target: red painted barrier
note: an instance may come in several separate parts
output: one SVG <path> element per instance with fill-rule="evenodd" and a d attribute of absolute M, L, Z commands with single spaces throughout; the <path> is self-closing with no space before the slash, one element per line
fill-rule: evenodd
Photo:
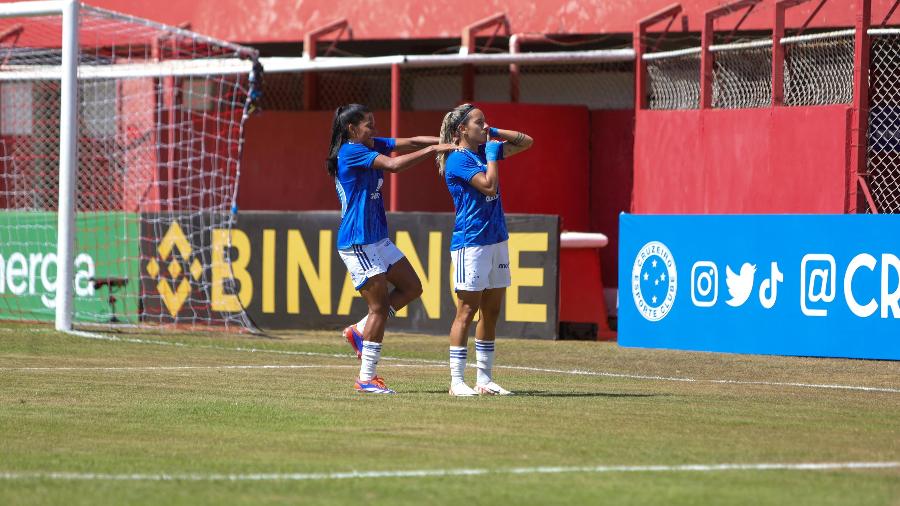
<path fill-rule="evenodd" d="M 689 213 L 844 213 L 846 208 L 850 108 L 842 106 L 786 107 L 744 110 L 674 111 L 641 111 L 637 114 L 634 157 L 634 194 L 632 211 L 636 213 Z"/>
<path fill-rule="evenodd" d="M 560 321 L 590 323 L 597 323 L 601 330 L 608 330 L 607 315 L 607 310 L 602 291 L 602 276 L 598 259 L 598 250 L 590 248 L 582 249 L 560 249 L 560 299 L 559 303 Z"/>
<path fill-rule="evenodd" d="M 609 314 L 604 294 L 604 286 L 599 255 L 607 247 L 587 246 L 581 247 L 566 243 L 566 234 L 562 234 L 560 246 L 559 267 L 559 317 L 560 323 L 593 323 L 597 327 L 597 340 L 615 340 L 616 333 L 610 330 L 608 319 Z"/>

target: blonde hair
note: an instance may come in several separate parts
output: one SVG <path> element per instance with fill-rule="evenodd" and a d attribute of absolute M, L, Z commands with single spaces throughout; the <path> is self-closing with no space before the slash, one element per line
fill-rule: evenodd
<path fill-rule="evenodd" d="M 456 107 L 445 115 L 441 125 L 439 136 L 440 143 L 451 143 L 456 144 L 459 142 L 458 131 L 459 127 L 471 111 L 475 109 L 474 105 L 466 103 Z M 444 175 L 447 153 L 439 153 L 436 157 L 435 161 L 441 176 Z"/>

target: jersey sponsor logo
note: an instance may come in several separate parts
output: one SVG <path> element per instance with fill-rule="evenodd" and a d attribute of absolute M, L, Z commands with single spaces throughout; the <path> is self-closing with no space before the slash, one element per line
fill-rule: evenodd
<path fill-rule="evenodd" d="M 381 194 L 380 191 L 383 185 L 383 178 L 379 178 L 375 192 L 374 192 L 370 195 L 370 199 L 373 200 L 377 200 L 381 198 Z"/>
<path fill-rule="evenodd" d="M 503 269 L 509 269 L 509 264 L 507 263 L 500 263 L 499 265 L 498 263 L 498 268 Z"/>

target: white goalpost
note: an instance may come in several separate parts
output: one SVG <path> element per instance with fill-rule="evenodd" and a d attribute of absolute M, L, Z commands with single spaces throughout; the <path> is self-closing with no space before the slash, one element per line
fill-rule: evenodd
<path fill-rule="evenodd" d="M 176 28 L 66 0 L 0 3 L 0 320 L 53 321 L 58 330 L 68 331 L 75 325 L 175 325 L 193 327 L 253 328 L 241 300 L 249 296 L 234 269 L 232 245 L 244 123 L 252 110 L 262 72 L 255 50 Z"/>

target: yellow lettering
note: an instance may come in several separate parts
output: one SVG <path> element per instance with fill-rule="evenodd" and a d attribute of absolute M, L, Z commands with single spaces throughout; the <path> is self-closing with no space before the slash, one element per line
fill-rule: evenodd
<path fill-rule="evenodd" d="M 520 253 L 527 251 L 548 251 L 548 232 L 541 233 L 510 233 L 509 243 L 510 263 L 509 267 L 511 271 L 512 284 L 507 292 L 506 308 L 505 315 L 507 321 L 526 322 L 547 322 L 547 304 L 533 304 L 519 303 L 519 287 L 534 287 L 543 286 L 544 268 L 523 268 L 519 266 Z"/>
<path fill-rule="evenodd" d="M 213 229 L 212 234 L 212 262 L 211 271 L 212 275 L 211 304 L 211 309 L 215 311 L 230 312 L 237 312 L 250 305 L 253 295 L 253 284 L 252 279 L 247 269 L 251 256 L 251 247 L 248 237 L 243 231 L 235 229 L 230 230 L 230 238 L 231 248 L 237 250 L 237 259 L 230 255 L 231 261 L 230 267 L 225 260 L 225 249 L 229 244 L 229 231 L 224 229 Z M 239 282 L 240 288 L 238 295 L 225 294 L 224 284 L 227 279 L 235 279 Z"/>
<path fill-rule="evenodd" d="M 269 229 L 263 230 L 263 253 L 262 276 L 262 312 L 271 314 L 275 312 L 275 253 L 276 241 L 275 230 Z"/>
<path fill-rule="evenodd" d="M 345 277 L 337 310 L 337 315 L 349 315 L 353 299 L 357 297 L 361 298 L 361 296 L 356 289 L 351 279 L 349 272 L 347 272 Z"/>
<path fill-rule="evenodd" d="M 301 272 L 304 278 L 321 315 L 331 314 L 331 250 L 330 252 L 332 230 L 319 230 L 319 270 L 316 270 L 301 234 L 299 230 L 289 230 L 287 240 L 287 312 L 297 314 L 300 310 L 299 298 L 300 292 L 299 278 Z"/>
<path fill-rule="evenodd" d="M 441 315 L 441 299 L 440 295 L 441 275 L 440 270 L 442 233 L 438 231 L 429 231 L 428 262 L 428 274 L 426 275 L 409 233 L 405 231 L 398 231 L 396 238 L 396 245 L 404 254 L 409 261 L 422 284 L 423 292 L 421 297 L 427 316 L 431 319 L 439 319 Z M 407 317 L 407 307 L 397 311 L 397 316 Z"/>

